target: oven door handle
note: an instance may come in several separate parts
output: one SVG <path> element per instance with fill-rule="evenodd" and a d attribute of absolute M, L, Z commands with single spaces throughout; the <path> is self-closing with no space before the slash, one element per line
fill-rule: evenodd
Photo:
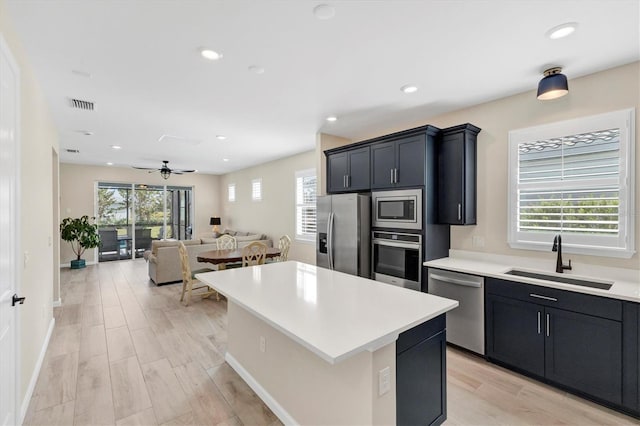
<path fill-rule="evenodd" d="M 456 285 L 464 286 L 469 287 L 482 288 L 482 281 L 471 281 L 452 278 L 437 274 L 431 273 L 428 277 L 439 281 Z"/>
<path fill-rule="evenodd" d="M 393 242 L 386 240 L 373 239 L 372 243 L 384 246 L 388 246 L 402 248 L 414 249 L 418 250 L 422 248 L 420 243 L 409 243 L 397 242 Z"/>

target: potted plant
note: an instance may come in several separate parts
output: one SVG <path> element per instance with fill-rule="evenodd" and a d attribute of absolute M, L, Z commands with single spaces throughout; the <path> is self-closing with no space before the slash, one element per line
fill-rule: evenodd
<path fill-rule="evenodd" d="M 90 223 L 89 218 L 86 214 L 80 218 L 65 218 L 60 225 L 61 238 L 70 243 L 73 251 L 77 256 L 77 259 L 71 261 L 71 269 L 79 269 L 85 267 L 85 260 L 81 258 L 86 249 L 98 247 L 101 243 L 97 225 Z"/>

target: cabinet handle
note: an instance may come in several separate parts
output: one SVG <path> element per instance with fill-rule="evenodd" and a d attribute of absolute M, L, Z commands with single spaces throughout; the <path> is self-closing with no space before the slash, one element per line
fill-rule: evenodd
<path fill-rule="evenodd" d="M 538 334 L 541 334 L 541 313 L 539 310 L 537 313 L 537 330 Z"/>
<path fill-rule="evenodd" d="M 394 169 L 392 169 L 394 168 L 390 169 L 390 183 L 393 184 L 394 182 Z"/>
<path fill-rule="evenodd" d="M 346 177 L 347 187 L 348 189 L 351 185 L 351 179 L 350 175 L 347 175 Z"/>
<path fill-rule="evenodd" d="M 398 183 L 398 172 L 397 168 L 394 168 L 394 183 Z"/>
<path fill-rule="evenodd" d="M 551 297 L 550 297 L 532 293 L 528 295 L 531 297 L 540 299 L 557 302 L 558 300 L 558 299 Z"/>
<path fill-rule="evenodd" d="M 343 188 L 346 188 L 347 187 L 346 182 L 346 175 L 343 175 Z"/>
<path fill-rule="evenodd" d="M 546 317 L 546 336 L 549 337 L 550 335 L 550 316 L 547 312 Z"/>
<path fill-rule="evenodd" d="M 458 220 L 461 220 L 462 213 L 461 210 L 461 203 L 458 203 Z"/>

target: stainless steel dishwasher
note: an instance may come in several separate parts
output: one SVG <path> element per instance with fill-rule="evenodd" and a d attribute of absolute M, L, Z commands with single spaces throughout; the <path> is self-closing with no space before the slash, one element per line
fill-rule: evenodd
<path fill-rule="evenodd" d="M 429 268 L 428 277 L 428 293 L 458 301 L 459 307 L 447 313 L 446 320 L 446 327 L 447 341 L 451 343 L 482 355 L 485 354 L 484 319 L 484 277 L 477 276 L 437 269 Z"/>

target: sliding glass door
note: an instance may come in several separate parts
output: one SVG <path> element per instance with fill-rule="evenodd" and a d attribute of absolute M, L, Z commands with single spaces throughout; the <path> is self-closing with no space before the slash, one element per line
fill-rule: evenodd
<path fill-rule="evenodd" d="M 104 261 L 140 257 L 151 247 L 151 241 L 155 239 L 177 239 L 181 240 L 192 239 L 192 188 L 169 186 L 99 182 L 97 190 L 97 221 L 102 243 L 99 249 L 99 260 Z"/>

